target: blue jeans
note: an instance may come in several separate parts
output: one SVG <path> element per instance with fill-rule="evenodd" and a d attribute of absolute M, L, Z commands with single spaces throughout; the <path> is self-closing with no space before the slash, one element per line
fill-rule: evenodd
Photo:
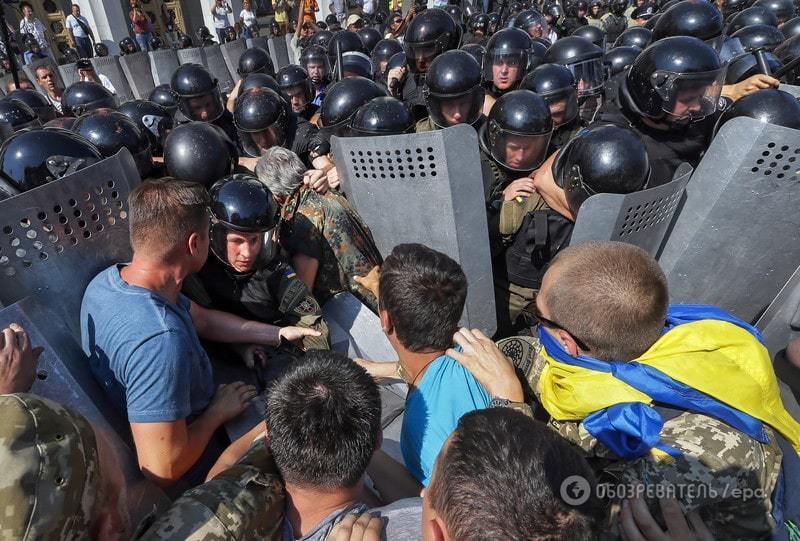
<path fill-rule="evenodd" d="M 217 39 L 217 40 L 220 45 L 225 43 L 225 29 L 223 28 L 215 28 Z"/>
<path fill-rule="evenodd" d="M 79 37 L 75 36 L 75 46 L 81 58 L 93 58 L 93 50 L 91 40 L 89 37 Z"/>
<path fill-rule="evenodd" d="M 151 35 L 148 31 L 147 33 L 135 33 L 135 40 L 139 47 L 140 51 L 146 52 L 150 50 L 149 42 Z"/>
<path fill-rule="evenodd" d="M 242 33 L 241 37 L 245 39 L 249 39 L 253 37 L 250 27 L 249 27 L 245 25 L 243 26 L 242 27 Z"/>

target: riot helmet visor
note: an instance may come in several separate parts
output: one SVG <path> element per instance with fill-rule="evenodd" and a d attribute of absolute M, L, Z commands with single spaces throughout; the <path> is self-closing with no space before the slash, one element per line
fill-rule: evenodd
<path fill-rule="evenodd" d="M 594 58 L 571 64 L 567 64 L 577 83 L 578 98 L 597 95 L 603 90 L 605 69 L 602 62 L 602 58 Z"/>
<path fill-rule="evenodd" d="M 702 118 L 715 112 L 720 95 L 725 82 L 726 66 L 719 69 L 700 73 L 683 74 L 661 71 L 655 71 L 650 80 L 651 84 L 662 100 L 662 110 L 675 120 L 694 119 Z"/>
<path fill-rule="evenodd" d="M 519 171 L 530 171 L 539 167 L 546 157 L 552 132 L 535 135 L 524 135 L 501 129 L 491 140 L 490 152 L 493 158 L 509 169 Z"/>
<path fill-rule="evenodd" d="M 473 124 L 481 117 L 485 94 L 481 86 L 477 86 L 467 92 L 453 95 L 445 95 L 427 94 L 426 99 L 426 104 L 429 111 L 431 120 L 439 127 L 449 127 L 458 124 Z"/>

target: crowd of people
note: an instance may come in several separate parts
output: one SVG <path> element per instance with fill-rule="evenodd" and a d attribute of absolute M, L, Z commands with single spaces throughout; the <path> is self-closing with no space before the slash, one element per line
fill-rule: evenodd
<path fill-rule="evenodd" d="M 410 7 L 405 13 L 362 3 L 324 23 L 305 16 L 293 24 L 297 63 L 276 68 L 268 51 L 254 46 L 241 53 L 236 86 L 226 94 L 203 65 L 183 64 L 145 100 L 120 101 L 111 82 L 88 63 L 88 34 L 77 9 L 69 29 L 80 46 L 79 81 L 61 89 L 51 66 L 36 67 L 37 92 L 23 77 L 0 102 L 0 202 L 68 177 L 127 149 L 140 178 L 126 202 L 132 259 L 114 263 L 94 277 L 82 295 L 79 339 L 91 373 L 130 429 L 126 433 L 143 476 L 170 496 L 171 506 L 138 525 L 130 523 L 121 462 L 106 436 L 79 413 L 31 392 L 41 349 L 17 323 L 0 332 L 0 468 L 0 534 L 6 538 L 375 540 L 592 539 L 795 539 L 799 537 L 800 425 L 784 406 L 770 356 L 756 327 L 715 306 L 670 304 L 666 276 L 650 253 L 617 241 L 569 245 L 583 203 L 597 193 L 627 194 L 671 183 L 681 163 L 697 166 L 723 123 L 741 116 L 800 130 L 800 102 L 777 86 L 800 78 L 800 18 L 791 0 L 650 2 L 564 0 Z M 331 146 L 331 137 L 381 137 L 391 149 L 393 137 L 444 129 L 461 124 L 475 128 L 480 168 L 471 178 L 483 190 L 497 317 L 495 334 L 459 327 L 469 282 L 459 261 L 421 244 L 407 243 L 381 254 L 366 223 L 348 197 Z M 351 294 L 374 316 L 398 360 L 349 358 L 333 350 L 322 306 L 341 293 Z M 398 452 L 383 451 L 382 384 L 400 380 L 407 385 Z M 265 417 L 233 440 L 224 429 L 258 400 L 265 400 Z M 120 44 L 124 53 L 159 47 L 130 1 L 136 37 Z M 242 369 L 248 378 L 216 385 L 225 363 Z M 240 17 L 250 35 L 259 31 L 246 1 Z M 222 21 L 232 12 L 228 1 L 215 0 L 210 10 Z M 786 354 L 800 371 L 800 345 L 791 343 Z M 239 38 L 218 26 L 218 41 Z"/>

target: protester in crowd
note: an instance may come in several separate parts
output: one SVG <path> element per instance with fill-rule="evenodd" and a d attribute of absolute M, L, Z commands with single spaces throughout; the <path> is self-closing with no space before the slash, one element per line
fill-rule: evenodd
<path fill-rule="evenodd" d="M 63 89 L 59 87 L 53 68 L 47 65 L 41 65 L 37 67 L 35 72 L 38 85 L 46 92 L 45 97 L 50 104 L 54 107 L 59 114 L 62 112 L 61 99 L 63 93 Z"/>
<path fill-rule="evenodd" d="M 20 74 L 19 79 L 19 86 L 14 82 L 13 78 L 7 82 L 5 87 L 7 95 L 17 89 L 34 89 L 34 87 L 30 80 Z"/>
<path fill-rule="evenodd" d="M 47 58 L 47 55 L 42 51 L 38 42 L 34 35 L 30 34 L 25 36 L 23 59 L 24 64 L 30 64 L 35 61 Z"/>
<path fill-rule="evenodd" d="M 214 23 L 214 27 L 218 43 L 221 44 L 225 43 L 225 30 L 230 24 L 228 14 L 232 13 L 232 9 L 229 2 L 226 0 L 212 0 L 210 10 Z"/>
<path fill-rule="evenodd" d="M 251 0 L 244 0 L 242 4 L 242 9 L 239 16 L 239 22 L 241 26 L 242 33 L 242 37 L 248 39 L 254 37 L 252 29 L 258 25 L 257 18 L 251 6 Z"/>
<path fill-rule="evenodd" d="M 134 37 L 140 51 L 150 51 L 150 42 L 152 31 L 152 24 L 148 16 L 139 5 L 139 0 L 130 0 L 129 20 L 131 21 Z"/>
<path fill-rule="evenodd" d="M 81 15 L 80 5 L 76 4 L 72 4 L 72 11 L 70 15 L 66 17 L 66 27 L 75 46 L 79 53 L 81 58 L 91 58 L 93 55 L 93 44 L 95 37 L 87 19 Z"/>
<path fill-rule="evenodd" d="M 23 15 L 19 26 L 20 34 L 33 36 L 38 45 L 40 50 L 43 55 L 54 58 L 50 48 L 45 27 L 41 21 L 34 16 L 32 5 L 28 2 L 24 1 L 20 3 L 20 9 Z"/>
<path fill-rule="evenodd" d="M 112 93 L 116 94 L 116 90 L 113 84 L 107 76 L 96 72 L 91 62 L 87 58 L 82 58 L 76 64 L 76 68 L 78 71 L 78 76 L 80 81 L 91 81 L 100 84 Z"/>

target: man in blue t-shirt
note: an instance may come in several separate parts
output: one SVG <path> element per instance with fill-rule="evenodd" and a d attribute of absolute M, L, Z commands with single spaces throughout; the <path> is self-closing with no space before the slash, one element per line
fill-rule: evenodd
<path fill-rule="evenodd" d="M 212 341 L 236 344 L 278 345 L 282 339 L 294 340 L 317 331 L 295 327 L 280 327 L 246 320 L 228 313 L 201 308 L 180 293 L 184 278 L 203 267 L 209 251 L 209 196 L 205 188 L 199 184 L 171 179 L 145 181 L 132 191 L 129 198 L 130 236 L 134 255 L 130 264 L 112 266 L 94 277 L 84 294 L 81 310 L 82 344 L 95 377 L 121 411 L 127 413 L 142 472 L 160 486 L 171 486 L 199 462 L 207 471 L 217 456 L 204 455 L 220 426 L 241 413 L 256 395 L 255 387 L 238 382 L 214 388 L 210 361 L 200 342 L 200 337 Z M 262 422 L 243 438 L 251 439 L 264 430 Z M 201 481 L 206 474 L 193 469 L 190 482 Z"/>
<path fill-rule="evenodd" d="M 379 284 L 379 309 L 382 326 L 399 358 L 399 364 L 362 362 L 374 377 L 385 377 L 399 374 L 409 385 L 400 440 L 401 451 L 406 468 L 421 485 L 428 485 L 437 455 L 462 416 L 471 411 L 488 407 L 492 399 L 484 388 L 458 361 L 444 353 L 451 347 L 466 300 L 467 280 L 460 265 L 446 255 L 419 244 L 403 244 L 395 247 L 381 266 Z"/>

